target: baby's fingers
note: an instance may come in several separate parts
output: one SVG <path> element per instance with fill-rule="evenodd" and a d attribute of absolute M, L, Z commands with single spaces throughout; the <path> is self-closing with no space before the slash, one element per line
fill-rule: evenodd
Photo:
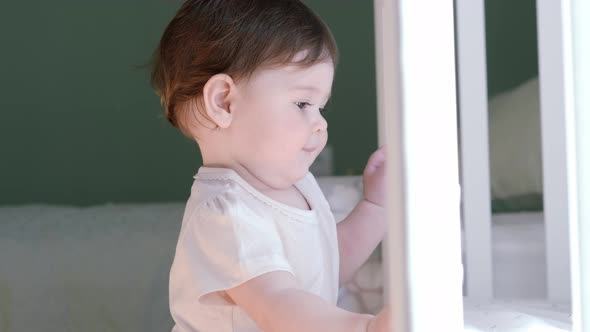
<path fill-rule="evenodd" d="M 392 313 L 390 305 L 386 305 L 373 319 L 369 324 L 367 331 L 370 332 L 392 332 L 393 325 L 392 318 Z"/>
<path fill-rule="evenodd" d="M 382 167 L 386 160 L 385 147 L 387 146 L 382 146 L 371 155 L 367 163 L 367 165 L 365 169 L 365 173 L 367 173 L 372 174 L 377 168 Z"/>

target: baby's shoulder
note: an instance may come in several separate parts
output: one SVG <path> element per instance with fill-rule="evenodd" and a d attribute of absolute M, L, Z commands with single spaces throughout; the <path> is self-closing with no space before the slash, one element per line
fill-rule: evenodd
<path fill-rule="evenodd" d="M 189 199 L 190 204 L 196 209 L 222 213 L 226 212 L 238 207 L 244 208 L 246 207 L 244 201 L 248 195 L 247 191 L 234 181 L 230 179 L 226 179 L 222 180 L 199 180 L 195 181 L 191 189 L 191 195 Z"/>
<path fill-rule="evenodd" d="M 188 202 L 183 224 L 190 225 L 189 229 L 197 230 L 201 235 L 210 234 L 215 238 L 221 236 L 218 234 L 234 234 L 231 241 L 242 241 L 239 239 L 247 239 L 251 235 L 258 234 L 268 228 L 272 228 L 274 218 L 272 211 L 262 204 L 245 189 L 237 183 L 229 181 L 221 183 L 205 183 L 194 186 Z"/>

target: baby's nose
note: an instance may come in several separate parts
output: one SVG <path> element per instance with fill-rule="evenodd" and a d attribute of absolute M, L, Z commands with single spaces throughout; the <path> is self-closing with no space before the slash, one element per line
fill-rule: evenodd
<path fill-rule="evenodd" d="M 328 126 L 326 119 L 321 115 L 319 115 L 316 119 L 314 123 L 314 132 L 317 131 L 326 131 Z"/>

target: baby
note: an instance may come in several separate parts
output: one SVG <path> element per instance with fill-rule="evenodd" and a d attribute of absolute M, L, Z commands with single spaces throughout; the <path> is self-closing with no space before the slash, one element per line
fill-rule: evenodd
<path fill-rule="evenodd" d="M 338 56 L 335 42 L 326 24 L 299 0 L 190 0 L 185 2 L 165 30 L 155 54 L 152 83 L 161 99 L 168 120 L 199 145 L 203 163 L 195 177 L 185 211 L 170 275 L 169 297 L 175 332 L 314 331 L 391 331 L 391 312 L 385 309 L 376 316 L 349 312 L 336 307 L 338 290 L 366 260 L 385 235 L 384 188 L 384 149 L 379 149 L 370 157 L 363 175 L 364 197 L 346 219 L 337 224 L 323 195 L 309 168 L 327 143 L 327 123 L 322 114 L 330 95 Z"/>

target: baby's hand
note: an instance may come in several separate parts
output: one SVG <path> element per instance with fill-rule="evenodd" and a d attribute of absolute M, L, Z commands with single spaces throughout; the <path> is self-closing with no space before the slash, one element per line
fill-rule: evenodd
<path fill-rule="evenodd" d="M 383 206 L 385 199 L 385 164 L 386 160 L 385 153 L 385 146 L 382 146 L 370 156 L 363 173 L 363 183 L 365 199 L 366 200 L 379 206 Z"/>
<path fill-rule="evenodd" d="M 386 305 L 369 323 L 367 330 L 367 332 L 392 332 L 393 325 L 392 320 L 392 316 L 391 307 L 388 305 Z"/>

